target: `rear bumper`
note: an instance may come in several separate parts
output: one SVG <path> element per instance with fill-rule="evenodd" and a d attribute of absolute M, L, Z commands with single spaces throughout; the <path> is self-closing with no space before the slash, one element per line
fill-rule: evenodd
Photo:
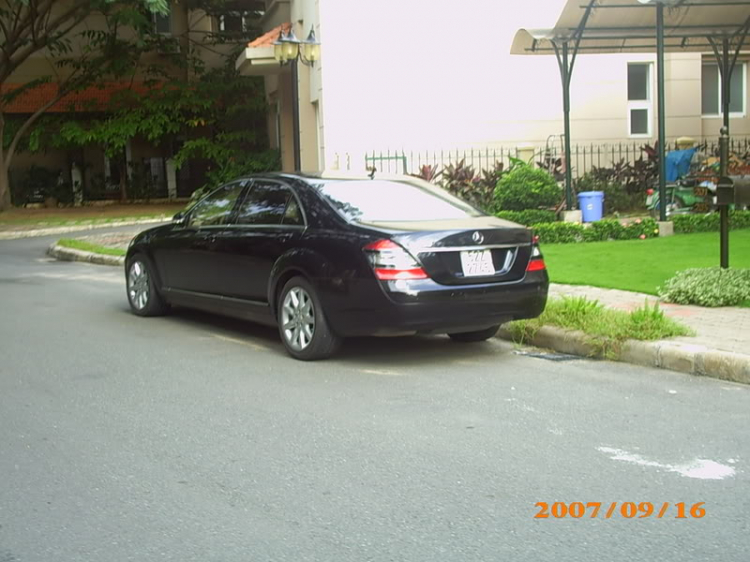
<path fill-rule="evenodd" d="M 360 298 L 344 301 L 350 306 L 336 307 L 337 303 L 325 304 L 329 321 L 334 331 L 342 336 L 389 335 L 403 333 L 446 333 L 479 330 L 511 320 L 536 317 L 542 313 L 546 304 L 549 283 L 546 271 L 527 274 L 526 278 L 516 283 L 449 286 L 438 284 L 431 280 L 378 282 L 374 280 L 359 288 Z M 356 308 L 349 305 L 353 301 L 359 304 Z"/>

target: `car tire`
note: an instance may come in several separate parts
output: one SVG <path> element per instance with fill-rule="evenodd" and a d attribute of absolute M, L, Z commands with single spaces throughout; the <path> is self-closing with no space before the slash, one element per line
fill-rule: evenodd
<path fill-rule="evenodd" d="M 170 307 L 159 292 L 155 280 L 155 269 L 147 256 L 139 253 L 132 256 L 127 262 L 126 269 L 126 289 L 128 301 L 132 312 L 137 315 L 146 317 L 164 315 Z"/>
<path fill-rule="evenodd" d="M 485 329 L 475 331 L 455 333 L 449 333 L 448 335 L 452 341 L 460 343 L 473 343 L 485 341 L 495 336 L 500 326 L 496 325 Z"/>
<path fill-rule="evenodd" d="M 318 360 L 328 358 L 336 352 L 341 343 L 341 339 L 330 328 L 321 303 L 314 288 L 310 282 L 302 277 L 293 277 L 283 287 L 278 302 L 277 318 L 280 336 L 287 351 L 294 358 L 306 361 Z"/>

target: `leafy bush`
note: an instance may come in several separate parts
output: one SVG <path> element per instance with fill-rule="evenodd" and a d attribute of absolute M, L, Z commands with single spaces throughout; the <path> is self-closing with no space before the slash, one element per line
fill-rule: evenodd
<path fill-rule="evenodd" d="M 502 176 L 495 190 L 495 202 L 498 210 L 508 210 L 521 211 L 531 209 L 538 209 L 542 207 L 552 207 L 559 203 L 562 196 L 562 192 L 554 178 L 544 170 L 532 167 L 521 161 L 515 160 L 510 170 Z"/>
<path fill-rule="evenodd" d="M 718 212 L 706 214 L 684 214 L 671 216 L 675 233 L 683 233 L 712 232 L 719 231 L 720 221 Z M 737 210 L 733 210 L 729 212 L 729 223 L 730 229 L 739 229 L 750 228 L 750 211 Z"/>
<path fill-rule="evenodd" d="M 555 211 L 528 209 L 530 210 L 518 211 L 500 211 L 496 213 L 496 217 L 506 220 L 528 226 L 545 223 L 552 223 L 557 221 Z"/>
<path fill-rule="evenodd" d="M 723 269 L 718 267 L 689 269 L 679 272 L 673 277 L 667 281 L 664 287 L 659 289 L 659 296 L 666 301 L 679 304 L 692 304 L 707 307 L 734 306 L 750 298 L 750 269 Z"/>
<path fill-rule="evenodd" d="M 495 187 L 503 173 L 504 166 L 502 162 L 496 162 L 492 169 L 482 171 L 481 175 L 476 172 L 473 166 L 466 164 L 463 158 L 459 163 L 446 165 L 440 172 L 437 167 L 423 166 L 420 172 L 419 176 L 434 182 L 440 176 L 439 182 L 446 190 L 479 208 L 490 211 L 493 206 L 493 198 Z"/>
<path fill-rule="evenodd" d="M 418 173 L 412 175 L 430 182 L 436 182 L 439 177 L 443 172 L 439 170 L 439 166 L 437 164 L 433 165 L 429 165 L 425 164 L 427 165 L 422 165 Z"/>
<path fill-rule="evenodd" d="M 585 227 L 576 223 L 557 222 L 555 223 L 544 223 L 532 225 L 533 233 L 538 236 L 541 243 L 572 243 L 584 241 L 584 233 Z"/>
<path fill-rule="evenodd" d="M 655 220 L 651 218 L 637 219 L 623 223 L 615 219 L 609 219 L 591 223 L 584 233 L 584 241 L 626 240 L 652 238 L 658 235 L 658 226 Z"/>
<path fill-rule="evenodd" d="M 658 225 L 654 219 L 649 218 L 645 219 L 636 219 L 623 224 L 619 220 L 609 219 L 592 223 L 587 226 L 575 223 L 566 223 L 562 222 L 532 225 L 534 232 L 539 238 L 541 243 L 566 243 L 642 239 L 652 238 L 658 236 Z"/>

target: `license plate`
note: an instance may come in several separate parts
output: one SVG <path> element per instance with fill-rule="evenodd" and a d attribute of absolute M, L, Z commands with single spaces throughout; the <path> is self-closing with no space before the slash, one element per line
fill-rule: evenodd
<path fill-rule="evenodd" d="M 468 277 L 473 276 L 487 276 L 495 274 L 495 267 L 492 258 L 492 254 L 490 250 L 472 250 L 470 251 L 461 251 L 460 254 L 462 268 L 464 276 Z"/>

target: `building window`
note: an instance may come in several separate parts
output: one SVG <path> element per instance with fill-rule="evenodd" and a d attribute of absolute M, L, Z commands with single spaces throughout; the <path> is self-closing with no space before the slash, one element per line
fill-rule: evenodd
<path fill-rule="evenodd" d="M 722 114 L 721 105 L 721 75 L 717 64 L 703 64 L 702 69 L 702 116 L 718 116 Z M 730 80 L 730 116 L 744 117 L 746 113 L 746 63 L 737 63 L 733 71 Z"/>
<path fill-rule="evenodd" d="M 254 12 L 238 11 L 224 13 L 218 17 L 219 23 L 219 30 L 223 32 L 228 32 L 241 33 L 251 31 L 253 28 L 253 23 L 257 20 L 257 16 Z"/>
<path fill-rule="evenodd" d="M 628 102 L 628 129 L 630 137 L 650 137 L 652 133 L 652 115 L 653 111 L 652 94 L 652 63 L 629 63 L 627 80 Z"/>
<path fill-rule="evenodd" d="M 168 35 L 172 35 L 171 11 L 166 14 L 154 13 L 153 16 L 153 21 L 154 31 L 161 34 Z"/>

